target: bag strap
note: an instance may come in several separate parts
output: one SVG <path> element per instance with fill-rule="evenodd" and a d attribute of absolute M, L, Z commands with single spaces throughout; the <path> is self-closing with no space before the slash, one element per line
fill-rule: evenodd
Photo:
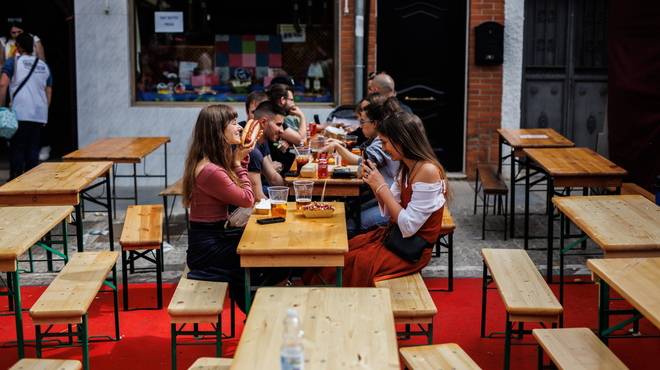
<path fill-rule="evenodd" d="M 35 57 L 35 61 L 33 64 L 32 68 L 30 69 L 29 73 L 19 86 L 10 97 L 10 102 L 9 107 L 11 108 L 13 101 L 14 96 L 16 95 L 25 84 L 32 74 L 36 68 L 37 65 L 39 61 L 38 57 Z M 14 77 L 13 75 L 14 79 L 15 79 L 17 72 L 17 64 L 18 56 L 15 56 Z"/>

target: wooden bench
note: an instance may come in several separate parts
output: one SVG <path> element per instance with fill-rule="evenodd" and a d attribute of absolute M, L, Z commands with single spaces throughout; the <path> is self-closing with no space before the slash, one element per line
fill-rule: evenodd
<path fill-rule="evenodd" d="M 586 328 L 568 328 L 564 329 L 533 329 L 533 335 L 537 340 L 539 344 L 539 364 L 541 364 L 544 350 L 551 359 L 554 364 L 561 370 L 587 370 L 591 369 L 608 370 L 619 370 L 628 369 L 590 329 Z"/>
<path fill-rule="evenodd" d="M 157 283 L 157 309 L 162 309 L 162 270 L 163 264 L 162 241 L 163 205 L 138 205 L 136 206 L 128 206 L 120 240 L 120 244 L 122 247 L 122 273 L 123 295 L 123 310 L 128 312 L 128 272 L 130 264 L 131 273 L 135 273 L 134 262 L 139 259 L 144 259 L 155 264 Z M 143 272 L 147 271 L 151 271 L 151 268 L 140 268 Z M 155 249 L 155 259 L 149 256 Z M 155 309 L 153 308 L 134 308 L 137 309 Z"/>
<path fill-rule="evenodd" d="M 498 171 L 498 166 L 486 164 L 478 164 L 475 183 L 474 214 L 476 214 L 478 193 L 483 191 L 482 218 L 482 240 L 485 239 L 485 234 L 486 228 L 485 223 L 490 200 L 490 196 L 494 196 L 493 207 L 493 213 L 495 214 L 498 203 L 499 205 L 499 212 L 504 211 L 504 240 L 507 240 L 507 220 L 508 216 L 507 212 L 508 202 L 508 188 L 501 175 Z M 502 196 L 506 197 L 502 204 Z"/>
<path fill-rule="evenodd" d="M 226 358 L 210 358 L 206 357 L 204 358 L 200 358 L 191 365 L 188 370 L 229 370 L 234 359 Z"/>
<path fill-rule="evenodd" d="M 110 252 L 78 252 L 73 256 L 31 308 L 29 313 L 35 326 L 36 336 L 36 352 L 39 359 L 42 355 L 42 342 L 45 338 L 60 337 L 77 338 L 82 345 L 82 359 L 83 369 L 89 369 L 89 341 L 87 312 L 101 287 L 105 282 L 109 272 L 113 271 L 111 279 L 111 286 L 114 297 L 115 337 L 110 340 L 119 340 L 119 325 L 118 302 L 116 271 L 116 263 L 119 257 L 119 252 L 112 251 Z M 50 327 L 42 334 L 41 325 L 57 325 L 62 324 L 67 325 L 76 324 L 77 332 L 68 331 L 56 332 L 50 332 Z"/>
<path fill-rule="evenodd" d="M 172 370 L 176 370 L 177 366 L 176 346 L 178 336 L 189 335 L 197 336 L 208 335 L 216 335 L 216 356 L 221 357 L 222 342 L 221 319 L 228 288 L 228 283 L 188 279 L 187 275 L 190 270 L 186 267 L 178 284 L 167 310 L 170 316 L 171 328 Z M 235 315 L 234 303 L 232 299 L 231 306 L 231 336 L 226 338 L 232 338 L 236 335 L 234 323 Z M 199 331 L 197 325 L 201 323 L 208 323 L 215 324 L 215 331 Z M 184 331 L 185 325 L 194 322 L 194 329 Z M 182 324 L 178 330 L 177 324 Z M 205 342 L 200 344 L 213 344 Z"/>
<path fill-rule="evenodd" d="M 437 313 L 437 309 L 423 280 L 420 273 L 413 274 L 387 280 L 373 282 L 376 288 L 386 288 L 390 289 L 392 308 L 395 320 L 395 324 L 405 324 L 407 329 L 403 332 L 397 332 L 397 335 L 408 337 L 414 335 L 418 335 L 427 336 L 427 344 L 433 344 L 433 318 Z M 411 331 L 410 324 L 418 324 L 420 331 Z M 423 328 L 422 324 L 427 324 L 427 330 Z"/>
<path fill-rule="evenodd" d="M 168 244 L 170 241 L 170 237 L 169 222 L 171 218 L 173 210 L 174 205 L 176 201 L 176 197 L 182 195 L 183 189 L 183 177 L 173 184 L 162 191 L 157 195 L 163 197 L 163 205 L 165 220 L 165 227 L 167 239 Z M 173 196 L 172 209 L 170 209 L 168 216 L 168 202 L 167 200 L 168 196 Z M 188 209 L 184 207 L 186 216 L 186 223 L 189 217 Z"/>
<path fill-rule="evenodd" d="M 82 366 L 81 362 L 77 360 L 66 360 L 44 359 L 28 359 L 24 358 L 19 361 L 13 366 L 8 370 L 80 370 Z"/>
<path fill-rule="evenodd" d="M 453 291 L 453 236 L 456 226 L 454 221 L 451 216 L 449 209 L 445 205 L 445 209 L 443 212 L 443 216 L 440 234 L 434 246 L 435 250 L 433 256 L 438 257 L 442 254 L 447 254 L 448 260 L 448 285 L 447 289 L 429 289 L 429 291 Z M 447 248 L 447 252 L 441 252 L 441 247 Z"/>
<path fill-rule="evenodd" d="M 643 188 L 634 183 L 623 183 L 621 189 L 621 195 L 641 195 L 645 197 L 652 202 L 655 203 L 655 195 Z"/>
<path fill-rule="evenodd" d="M 524 322 L 543 323 L 551 323 L 555 328 L 564 309 L 546 283 L 526 251 L 519 249 L 481 249 L 484 262 L 482 298 L 481 337 L 491 337 L 494 334 L 505 334 L 504 368 L 508 370 L 510 362 L 511 339 L 514 323 L 518 322 L 519 328 L 513 332 L 521 339 L 523 335 L 532 333 L 524 330 Z M 492 333 L 486 336 L 485 331 L 487 295 L 488 285 L 494 282 L 499 291 L 506 310 L 506 333 Z"/>
<path fill-rule="evenodd" d="M 463 350 L 460 346 L 454 343 L 434 345 L 402 348 L 399 351 L 403 360 L 405 367 L 411 370 L 433 370 L 442 369 L 479 370 L 481 369 Z"/>

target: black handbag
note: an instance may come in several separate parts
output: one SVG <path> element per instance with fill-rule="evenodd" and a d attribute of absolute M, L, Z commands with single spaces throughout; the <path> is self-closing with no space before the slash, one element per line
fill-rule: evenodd
<path fill-rule="evenodd" d="M 428 242 L 427 240 L 415 234 L 409 237 L 404 238 L 398 225 L 391 221 L 384 234 L 383 241 L 385 247 L 403 259 L 411 263 L 418 263 L 425 249 L 433 247 L 433 243 Z"/>

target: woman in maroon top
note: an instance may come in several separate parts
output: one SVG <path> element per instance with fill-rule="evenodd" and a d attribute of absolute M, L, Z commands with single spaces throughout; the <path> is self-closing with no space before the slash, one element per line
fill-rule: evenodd
<path fill-rule="evenodd" d="M 186 159 L 183 181 L 182 204 L 190 209 L 187 261 L 190 272 L 187 278 L 216 281 L 225 281 L 230 283 L 230 288 L 239 307 L 243 309 L 245 301 L 244 294 L 244 275 L 236 249 L 244 229 L 231 227 L 228 222 L 228 204 L 246 208 L 253 206 L 254 196 L 248 176 L 247 167 L 251 148 L 246 149 L 239 145 L 232 152 L 231 145 L 240 144 L 242 127 L 237 124 L 237 112 L 228 105 L 217 104 L 207 106 L 201 110 L 192 134 Z M 263 271 L 252 272 L 261 275 Z"/>

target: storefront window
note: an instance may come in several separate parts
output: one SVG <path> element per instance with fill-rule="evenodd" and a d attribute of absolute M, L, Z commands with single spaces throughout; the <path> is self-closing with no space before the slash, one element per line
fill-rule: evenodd
<path fill-rule="evenodd" d="M 296 102 L 333 103 L 335 83 L 335 40 L 334 3 L 329 0 L 268 2 L 191 0 L 133 0 L 134 76 L 135 101 L 143 102 L 242 102 L 251 91 L 264 89 L 277 76 L 290 76 L 294 83 Z"/>

